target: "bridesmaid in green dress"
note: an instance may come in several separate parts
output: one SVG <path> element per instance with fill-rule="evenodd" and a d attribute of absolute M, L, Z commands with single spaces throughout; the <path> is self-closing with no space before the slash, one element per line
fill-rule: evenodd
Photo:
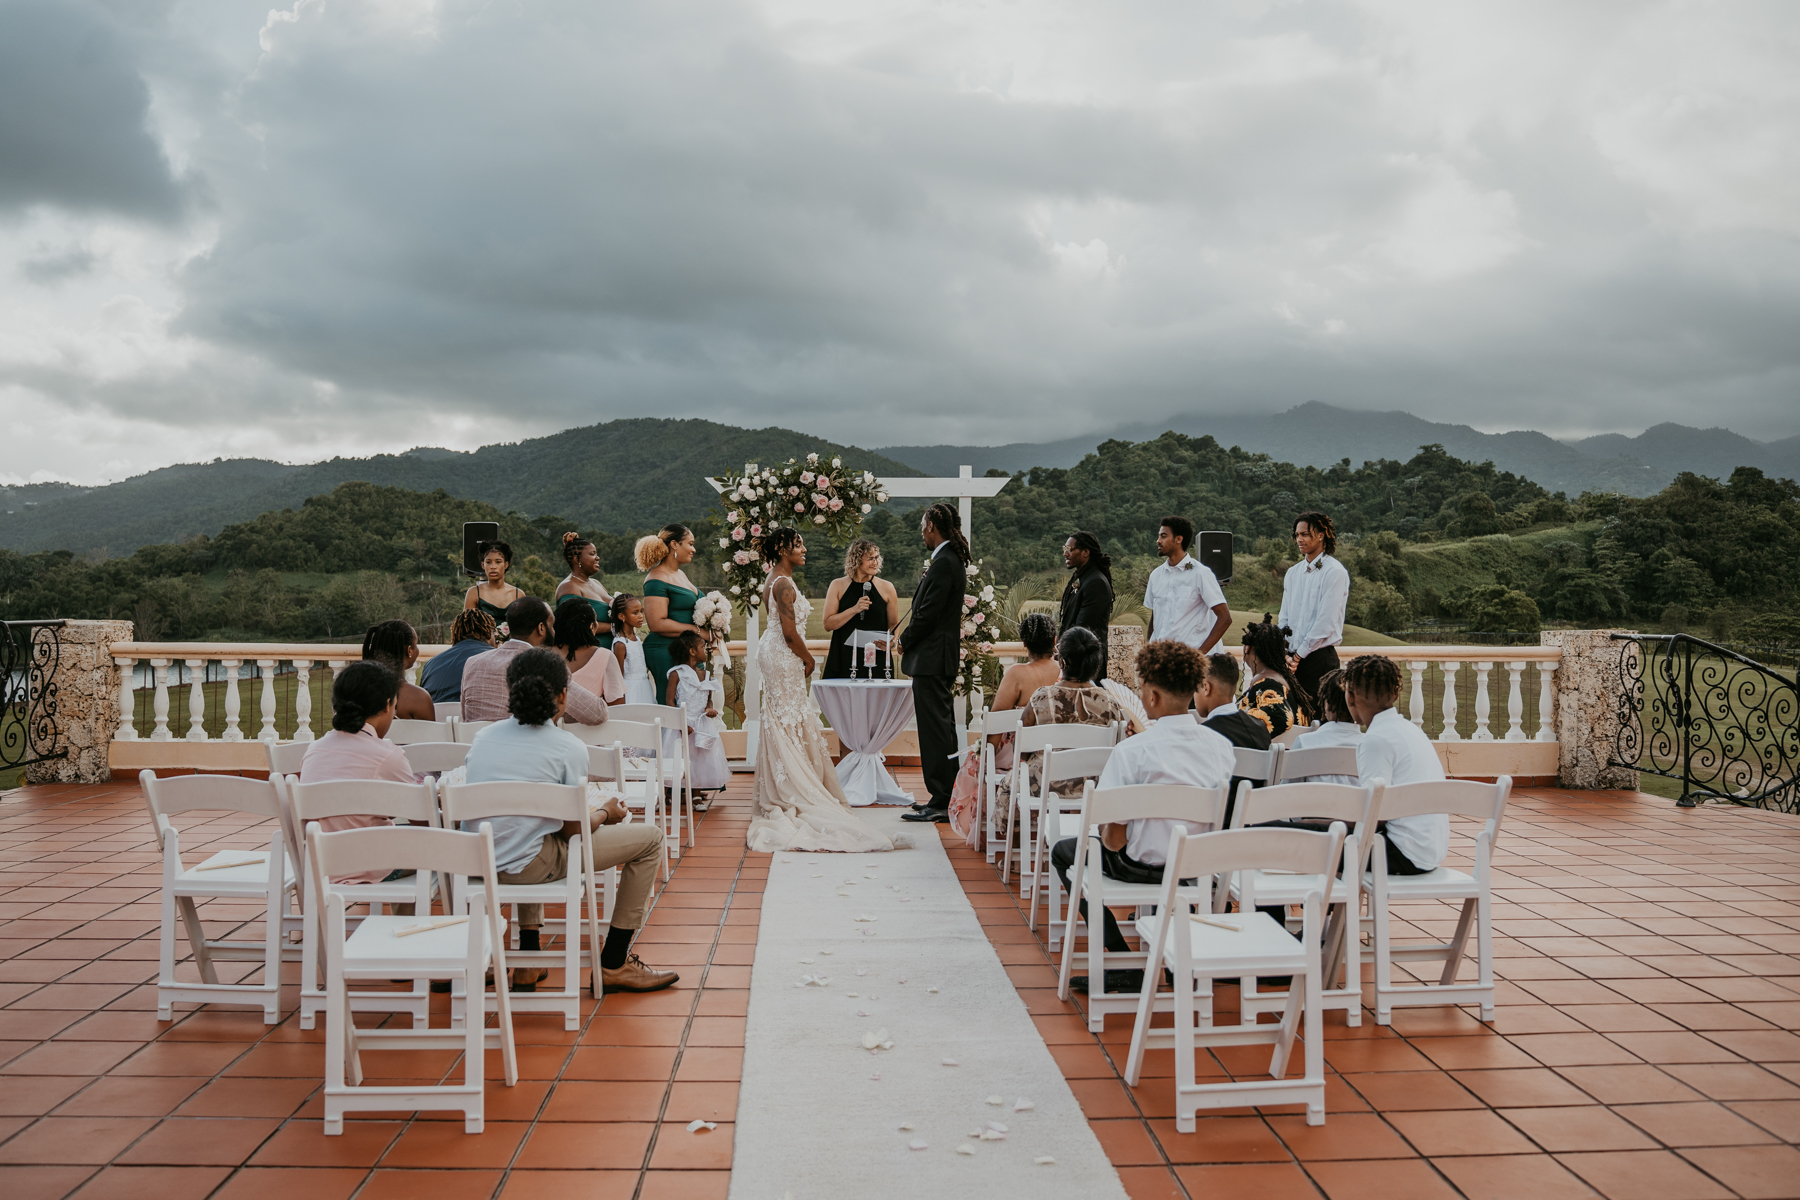
<path fill-rule="evenodd" d="M 568 532 L 563 535 L 563 554 L 570 570 L 569 575 L 557 585 L 552 602 L 553 609 L 567 596 L 579 596 L 589 603 L 600 626 L 599 635 L 601 648 L 610 652 L 613 639 L 611 627 L 611 596 L 599 581 L 600 565 L 594 543 L 575 532 Z"/>
<path fill-rule="evenodd" d="M 477 609 L 491 616 L 497 626 L 504 623 L 507 606 L 525 594 L 521 589 L 504 581 L 512 562 L 512 550 L 507 543 L 499 541 L 484 541 L 476 545 L 485 577 L 466 592 L 464 610 Z"/>
<path fill-rule="evenodd" d="M 664 694 L 668 673 L 674 666 L 668 648 L 671 642 L 683 632 L 692 631 L 710 643 L 710 634 L 693 623 L 694 610 L 701 594 L 681 570 L 696 553 L 695 535 L 685 526 L 671 523 L 657 535 L 640 538 L 634 551 L 638 568 L 646 573 L 642 604 L 649 632 L 642 638 L 646 665 L 659 697 Z"/>

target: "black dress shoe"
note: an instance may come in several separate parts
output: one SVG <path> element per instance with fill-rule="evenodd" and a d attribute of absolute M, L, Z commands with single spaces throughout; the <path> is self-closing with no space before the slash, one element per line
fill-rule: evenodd
<path fill-rule="evenodd" d="M 1109 993 L 1123 993 L 1136 994 L 1141 992 L 1143 980 L 1143 969 L 1119 969 L 1105 971 L 1105 990 Z M 1071 978 L 1071 990 L 1086 996 L 1089 992 L 1087 976 L 1075 976 Z"/>
<path fill-rule="evenodd" d="M 902 821 L 925 823 L 948 823 L 948 813 L 946 809 L 939 809 L 928 806 L 916 811 L 901 814 Z"/>
<path fill-rule="evenodd" d="M 930 807 L 930 803 L 919 803 L 915 802 L 910 805 L 910 810 L 917 812 L 924 811 Z"/>

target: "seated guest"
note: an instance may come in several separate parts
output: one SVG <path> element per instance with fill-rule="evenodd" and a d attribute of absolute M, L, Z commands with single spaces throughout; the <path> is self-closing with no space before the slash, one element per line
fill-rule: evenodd
<path fill-rule="evenodd" d="M 1216 652 L 1208 657 L 1206 675 L 1195 698 L 1195 707 L 1206 727 L 1220 733 L 1235 747 L 1266 751 L 1273 742 L 1269 728 L 1260 721 L 1242 712 L 1233 699 L 1240 679 L 1239 665 L 1228 652 Z M 1226 823 L 1228 827 L 1238 788 L 1244 777 L 1234 777 L 1231 781 L 1231 799 L 1227 802 Z"/>
<path fill-rule="evenodd" d="M 399 676 L 379 661 L 350 662 L 335 673 L 332 689 L 332 729 L 307 747 L 298 778 L 301 784 L 355 780 L 374 780 L 410 783 L 416 782 L 402 747 L 383 739 L 396 716 L 396 701 L 400 688 Z M 339 815 L 319 820 L 322 830 L 329 832 L 389 824 L 388 818 L 370 815 Z M 353 884 L 381 882 L 388 877 L 388 871 L 378 870 L 332 879 L 332 883 Z"/>
<path fill-rule="evenodd" d="M 1437 751 L 1426 734 L 1394 708 L 1401 690 L 1401 673 L 1391 658 L 1367 654 L 1353 659 L 1342 673 L 1346 703 L 1353 718 L 1367 727 L 1357 746 L 1358 775 L 1362 781 L 1383 780 L 1391 786 L 1446 779 Z M 1388 873 L 1410 875 L 1427 873 L 1442 865 L 1449 848 L 1449 817 L 1443 814 L 1429 814 L 1381 822 L 1376 828 L 1386 836 Z"/>
<path fill-rule="evenodd" d="M 496 623 L 489 614 L 478 609 L 464 609 L 453 621 L 450 633 L 451 647 L 429 661 L 421 672 L 420 683 L 435 703 L 454 703 L 460 701 L 463 668 L 469 658 L 492 649 Z"/>
<path fill-rule="evenodd" d="M 571 690 L 566 662 L 555 650 L 529 647 L 508 656 L 505 676 L 510 716 L 480 731 L 470 746 L 466 762 L 468 783 L 515 781 L 586 786 L 589 759 L 586 745 L 554 723 L 563 715 Z M 652 991 L 671 986 L 679 976 L 647 967 L 630 949 L 631 938 L 644 922 L 650 889 L 661 863 L 663 835 L 654 824 L 628 823 L 629 812 L 616 797 L 590 816 L 589 825 L 594 869 L 620 868 L 616 899 L 600 961 L 600 981 L 604 991 Z M 499 883 L 509 885 L 539 884 L 568 878 L 570 840 L 581 832 L 578 825 L 549 818 L 501 817 L 464 820 L 462 828 L 477 829 L 482 819 L 492 824 Z M 541 949 L 542 904 L 519 904 L 520 950 Z M 512 972 L 514 990 L 531 990 L 548 974 L 543 969 L 521 968 Z M 509 607 L 509 618 L 515 630 L 521 627 Z"/>
<path fill-rule="evenodd" d="M 472 657 L 465 663 L 461 691 L 461 719 L 469 721 L 502 720 L 510 714 L 506 674 L 513 658 L 530 649 L 543 646 L 551 637 L 552 616 L 547 604 L 533 597 L 521 596 L 506 608 L 506 622 L 511 632 L 509 639 L 491 652 Z M 607 704 L 586 688 L 571 682 L 566 708 L 567 716 L 579 724 L 596 725 L 607 720 Z"/>
<path fill-rule="evenodd" d="M 1024 616 L 1018 623 L 1019 638 L 1030 660 L 1006 666 L 989 712 L 1001 712 L 1018 708 L 1041 687 L 1055 683 L 1060 674 L 1055 657 L 1055 625 L 1047 614 L 1034 612 Z M 984 850 L 985 826 L 979 815 L 983 798 L 977 780 L 982 755 L 977 750 L 966 756 L 953 787 L 949 812 L 951 825 L 974 849 Z M 1009 772 L 1013 765 L 1012 734 L 999 734 L 988 739 L 994 745 L 994 767 L 997 772 Z"/>
<path fill-rule="evenodd" d="M 1342 670 L 1332 670 L 1320 679 L 1316 696 L 1324 721 L 1318 728 L 1300 734 L 1291 745 L 1296 750 L 1328 747 L 1356 747 L 1364 735 L 1351 716 L 1344 691 Z M 1356 775 L 1316 775 L 1289 782 L 1317 782 L 1359 785 Z"/>
<path fill-rule="evenodd" d="M 1146 784 L 1172 784 L 1216 788 L 1228 784 L 1234 764 L 1232 746 L 1222 735 L 1199 724 L 1189 712 L 1205 673 L 1206 659 L 1188 644 L 1171 640 L 1150 642 L 1136 658 L 1142 704 L 1153 723 L 1145 732 L 1126 739 L 1115 748 L 1096 786 L 1101 789 Z M 1210 832 L 1210 823 L 1167 819 L 1146 819 L 1102 826 L 1097 850 L 1105 877 L 1133 883 L 1161 883 L 1171 836 Z M 1059 841 L 1052 849 L 1052 863 L 1067 888 L 1077 842 L 1072 838 Z M 1108 970 L 1105 991 L 1137 991 L 1142 984 L 1142 970 Z M 1130 948 L 1110 911 L 1103 909 L 1104 945 L 1109 952 L 1128 952 Z M 1087 992 L 1087 979 L 1071 980 L 1078 991 Z"/>
<path fill-rule="evenodd" d="M 397 619 L 377 623 L 369 627 L 363 641 L 362 660 L 379 662 L 394 672 L 401 679 L 396 713 L 400 719 L 435 721 L 433 699 L 424 688 L 405 681 L 405 672 L 416 664 L 419 655 L 417 633 L 409 623 Z"/>
<path fill-rule="evenodd" d="M 1033 692 L 1020 719 L 1022 726 L 1061 724 L 1105 725 L 1130 719 L 1129 712 L 1111 693 L 1094 681 L 1105 663 L 1099 639 L 1086 627 L 1075 626 L 1062 633 L 1056 650 L 1061 677 Z M 1036 795 L 1041 789 L 1042 752 L 1025 755 L 1030 791 Z M 1083 780 L 1069 779 L 1052 784 L 1052 791 L 1063 798 L 1079 798 L 1084 791 Z M 1010 795 L 1009 788 L 1003 787 L 1001 795 Z"/>
<path fill-rule="evenodd" d="M 554 630 L 550 644 L 563 654 L 577 685 L 601 697 L 609 706 L 623 701 L 625 693 L 623 674 L 616 669 L 616 659 L 602 643 L 599 622 L 595 619 L 592 608 L 584 596 L 565 596 L 556 606 Z"/>
<path fill-rule="evenodd" d="M 1303 700 L 1304 696 L 1287 663 L 1286 645 L 1289 631 L 1276 625 L 1266 612 L 1262 621 L 1247 626 L 1242 637 L 1244 668 L 1252 677 L 1237 705 L 1243 714 L 1262 723 L 1273 737 L 1279 737 L 1294 725 L 1309 723 Z"/>

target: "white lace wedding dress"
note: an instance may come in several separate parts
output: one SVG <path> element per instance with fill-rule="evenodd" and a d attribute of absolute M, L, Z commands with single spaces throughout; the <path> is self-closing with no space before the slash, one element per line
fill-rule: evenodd
<path fill-rule="evenodd" d="M 861 852 L 894 850 L 907 843 L 883 833 L 847 803 L 817 719 L 809 707 L 802 662 L 786 644 L 780 623 L 766 593 L 764 611 L 771 616 L 771 628 L 761 636 L 756 653 L 762 680 L 762 708 L 756 760 L 754 795 L 757 813 L 747 831 L 747 845 L 752 852 L 813 851 Z M 796 625 L 803 630 L 812 609 L 809 600 L 795 596 Z"/>

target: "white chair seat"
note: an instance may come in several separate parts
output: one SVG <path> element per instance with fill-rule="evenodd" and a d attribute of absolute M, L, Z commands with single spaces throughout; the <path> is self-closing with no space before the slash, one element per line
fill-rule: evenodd
<path fill-rule="evenodd" d="M 1158 903 L 1163 889 L 1161 884 L 1142 884 L 1119 881 L 1103 876 L 1103 866 L 1097 854 L 1086 859 L 1084 874 L 1094 894 L 1103 893 L 1108 906 L 1133 904 L 1154 905 Z"/>
<path fill-rule="evenodd" d="M 459 977 L 465 972 L 468 950 L 467 922 L 443 926 L 407 936 L 396 936 L 397 931 L 440 918 L 378 915 L 365 918 L 344 942 L 343 970 L 347 978 L 384 978 L 396 974 L 395 966 L 403 967 L 399 974 L 415 973 L 435 978 Z M 488 935 L 484 926 L 479 932 L 483 955 L 488 954 Z"/>
<path fill-rule="evenodd" d="M 1180 913 L 1177 919 L 1185 919 L 1190 927 L 1189 944 L 1197 975 L 1232 977 L 1247 974 L 1289 974 L 1305 970 L 1308 961 L 1303 944 L 1266 913 L 1254 912 L 1247 914 L 1208 915 L 1206 919 L 1239 927 L 1230 931 Z M 1135 922 L 1139 937 L 1148 945 L 1155 945 L 1161 914 L 1141 917 Z M 1164 961 L 1170 968 L 1176 962 L 1173 943 L 1165 948 Z"/>
<path fill-rule="evenodd" d="M 1473 876 L 1454 868 L 1440 867 L 1430 872 L 1419 875 L 1388 875 L 1387 892 L 1390 897 L 1412 899 L 1447 898 L 1467 898 L 1479 894 L 1479 886 Z M 1365 874 L 1365 886 L 1373 887 L 1374 878 L 1372 871 Z"/>
<path fill-rule="evenodd" d="M 176 895 L 196 894 L 196 889 L 204 889 L 201 893 L 209 897 L 262 896 L 267 882 L 268 851 L 239 851 L 228 850 L 215 853 L 194 867 L 185 869 L 175 878 L 173 889 Z M 293 862 L 284 855 L 283 872 L 283 888 L 292 888 L 297 885 Z M 210 864 L 248 859 L 253 856 L 256 862 L 241 866 L 207 869 Z"/>
<path fill-rule="evenodd" d="M 1293 875 L 1250 870 L 1248 888 L 1259 906 L 1287 905 L 1301 903 L 1308 892 L 1314 890 L 1326 891 L 1322 875 Z M 1332 878 L 1326 904 L 1345 904 L 1350 890 L 1342 876 Z M 1242 889 L 1234 878 L 1231 890 L 1232 899 L 1240 899 Z"/>

